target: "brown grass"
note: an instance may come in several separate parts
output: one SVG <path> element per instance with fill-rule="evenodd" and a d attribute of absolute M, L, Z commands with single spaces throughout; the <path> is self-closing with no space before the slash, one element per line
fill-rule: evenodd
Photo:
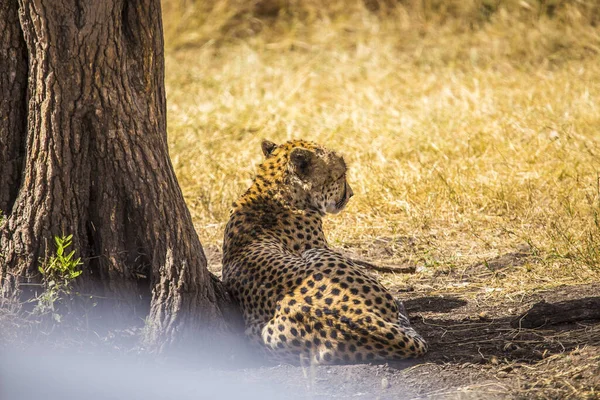
<path fill-rule="evenodd" d="M 344 214 L 327 221 L 328 236 L 333 246 L 366 246 L 380 239 L 409 238 L 414 245 L 391 254 L 386 261 L 422 266 L 418 280 L 439 267 L 460 269 L 528 243 L 537 258 L 501 279 L 493 278 L 484 284 L 515 291 L 596 280 L 600 257 L 599 190 L 600 122 L 600 31 L 597 27 L 600 9 L 594 2 L 536 1 L 402 2 L 395 8 L 382 1 L 378 10 L 361 2 L 248 2 L 219 0 L 214 2 L 184 3 L 166 2 L 168 119 L 171 156 L 203 244 L 209 249 L 220 245 L 230 203 L 246 189 L 261 158 L 259 143 L 263 137 L 280 142 L 294 137 L 313 140 L 342 151 L 350 162 L 350 180 L 357 194 Z"/>
<path fill-rule="evenodd" d="M 349 179 L 356 194 L 345 212 L 325 222 L 330 244 L 356 257 L 383 264 L 414 267 L 416 274 L 378 273 L 378 279 L 395 290 L 414 288 L 413 297 L 467 298 L 473 307 L 451 327 L 468 332 L 447 346 L 481 349 L 488 342 L 504 342 L 513 333 L 490 331 L 470 333 L 491 322 L 475 323 L 493 309 L 493 318 L 507 318 L 527 295 L 562 285 L 595 282 L 600 278 L 600 53 L 600 3 L 590 0 L 210 0 L 164 0 L 169 147 L 176 173 L 213 270 L 218 271 L 223 232 L 231 203 L 246 189 L 261 158 L 260 141 L 264 138 L 279 142 L 294 138 L 310 139 L 341 151 L 350 165 Z M 434 366 L 412 380 L 428 390 L 423 397 L 459 398 L 470 393 L 529 398 L 597 398 L 600 385 L 598 347 L 600 332 L 597 326 L 580 326 L 555 333 L 536 331 L 528 343 L 532 348 L 564 348 L 535 362 L 502 361 L 489 367 L 497 379 L 451 389 L 431 389 L 432 374 L 446 369 L 445 361 Z M 18 304 L 0 304 L 0 346 L 26 346 L 39 322 L 22 319 Z M 431 327 L 434 345 L 442 346 L 453 321 Z M 455 379 L 463 366 L 456 365 L 446 376 Z M 506 382 L 508 368 L 518 371 Z M 483 366 L 471 362 L 478 375 Z M 409 368 L 401 373 L 407 376 L 415 373 Z M 82 335 L 96 334 L 88 329 Z"/>
<path fill-rule="evenodd" d="M 310 139 L 343 152 L 350 166 L 349 179 L 356 194 L 345 212 L 325 221 L 330 244 L 354 256 L 384 264 L 416 267 L 415 274 L 380 273 L 377 278 L 393 290 L 413 287 L 418 296 L 456 296 L 503 315 L 531 293 L 563 285 L 593 282 L 600 278 L 600 64 L 597 60 L 600 52 L 600 5 L 590 1 L 470 0 L 392 1 L 255 1 L 217 0 L 210 2 L 166 3 L 168 132 L 174 166 L 213 271 L 219 270 L 222 237 L 230 205 L 247 187 L 261 158 L 260 141 L 263 137 L 279 142 L 294 138 Z M 535 364 L 515 363 L 515 378 L 503 384 L 504 364 L 496 367 L 499 376 L 490 381 L 473 380 L 473 386 L 463 387 L 466 394 L 537 398 L 595 398 L 600 381 L 592 379 L 597 363 L 597 337 L 570 331 L 549 340 L 589 346 L 580 352 L 554 354 Z M 424 398 L 462 398 L 454 387 L 451 393 L 425 393 Z M 447 371 L 452 381 L 465 374 Z"/>

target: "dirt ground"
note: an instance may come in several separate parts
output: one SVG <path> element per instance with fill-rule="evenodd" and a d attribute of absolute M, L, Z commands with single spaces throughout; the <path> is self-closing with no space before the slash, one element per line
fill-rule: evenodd
<path fill-rule="evenodd" d="M 490 288 L 481 288 L 476 284 L 490 274 L 509 274 L 514 267 L 536 261 L 525 246 L 510 253 L 456 270 L 440 270 L 418 279 L 418 290 L 411 286 L 388 285 L 392 292 L 403 301 L 416 330 L 424 336 L 430 345 L 429 353 L 423 359 L 376 365 L 369 364 L 304 368 L 291 366 L 262 367 L 245 369 L 242 373 L 243 378 L 253 382 L 270 382 L 289 389 L 300 398 L 329 399 L 361 398 L 368 399 L 414 399 L 427 398 L 446 399 L 481 398 L 600 398 L 600 321 L 581 321 L 532 329 L 513 328 L 510 322 L 542 300 L 550 303 L 600 296 L 600 284 L 566 285 L 529 294 L 495 296 Z M 359 254 L 347 248 L 349 255 L 374 257 L 376 262 L 385 264 L 385 247 L 377 246 Z M 207 251 L 214 272 L 218 272 L 218 250 Z M 380 280 L 390 274 L 374 272 Z M 458 288 L 468 288 L 461 292 Z"/>
<path fill-rule="evenodd" d="M 228 399 L 410 399 L 575 398 L 600 399 L 600 320 L 545 326 L 535 329 L 522 329 L 511 326 L 513 320 L 542 300 L 549 303 L 600 297 L 600 283 L 581 285 L 565 285 L 531 293 L 523 291 L 499 295 L 491 288 L 482 284 L 490 275 L 511 274 L 519 266 L 536 261 L 528 249 L 521 248 L 509 253 L 465 267 L 452 269 L 436 268 L 432 271 L 418 270 L 405 279 L 395 273 L 372 271 L 404 304 L 414 326 L 430 344 L 429 353 L 422 359 L 388 363 L 328 366 L 307 366 L 275 365 L 233 357 L 223 365 L 178 362 L 157 365 L 135 350 L 141 327 L 112 332 L 105 337 L 96 337 L 93 345 L 110 351 L 99 358 L 73 357 L 65 359 L 52 353 L 39 357 L 40 351 L 35 349 L 14 355 L 9 351 L 0 357 L 0 398 L 8 394 L 11 399 L 68 398 L 74 394 L 88 398 L 130 398 L 143 394 L 146 399 L 168 398 L 191 399 L 217 398 Z M 342 249 L 350 256 L 383 265 L 392 265 L 385 257 L 385 246 L 380 243 L 365 250 Z M 210 270 L 218 274 L 220 256 L 218 248 L 206 247 Z M 28 381 L 30 376 L 39 376 L 38 385 L 20 387 L 13 382 Z M 78 347 L 78 342 L 63 343 L 67 348 Z M 26 344 L 16 336 L 14 343 Z M 217 355 L 216 360 L 231 356 Z M 106 381 L 114 382 L 107 390 Z M 109 392 L 96 391 L 99 386 Z M 64 381 L 74 382 L 63 386 Z"/>
<path fill-rule="evenodd" d="M 511 328 L 510 321 L 533 304 L 543 299 L 550 302 L 593 296 L 600 294 L 600 285 L 567 286 L 551 291 L 538 293 L 509 302 L 481 305 L 476 300 L 466 300 L 457 295 L 402 293 L 407 298 L 405 305 L 415 327 L 430 343 L 430 352 L 424 359 L 378 365 L 364 364 L 360 365 L 315 367 L 308 369 L 292 366 L 264 367 L 244 370 L 245 379 L 260 382 L 272 382 L 289 388 L 300 397 L 320 399 L 355 398 L 374 399 L 461 398 L 598 398 L 600 394 L 600 321 L 591 321 L 533 330 Z"/>
<path fill-rule="evenodd" d="M 401 363 L 389 363 L 381 365 L 363 365 L 318 367 L 307 376 L 297 368 L 286 366 L 249 372 L 253 377 L 271 379 L 294 388 L 298 392 L 306 391 L 309 398 L 378 398 L 383 399 L 440 398 L 595 398 L 600 395 L 600 322 L 593 321 L 534 330 L 514 329 L 509 325 L 511 320 L 541 299 L 551 302 L 598 295 L 600 285 L 565 287 L 508 302 L 482 306 L 475 300 L 466 300 L 454 295 L 437 294 L 433 296 L 411 293 L 405 305 L 415 327 L 430 343 L 430 353 L 422 359 Z"/>

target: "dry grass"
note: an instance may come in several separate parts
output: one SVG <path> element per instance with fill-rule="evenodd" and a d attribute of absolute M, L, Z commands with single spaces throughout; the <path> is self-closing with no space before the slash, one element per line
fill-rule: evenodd
<path fill-rule="evenodd" d="M 492 277 L 485 284 L 515 291 L 596 280 L 600 258 L 600 136 L 597 131 L 600 124 L 600 30 L 595 27 L 600 9 L 594 2 L 574 2 L 494 1 L 486 13 L 485 1 L 457 2 L 416 2 L 393 9 L 382 5 L 376 13 L 360 2 L 329 2 L 327 8 L 310 1 L 282 2 L 241 2 L 220 0 L 207 5 L 166 2 L 168 129 L 172 159 L 203 244 L 210 249 L 220 245 L 230 203 L 246 189 L 261 158 L 259 143 L 262 137 L 281 142 L 294 137 L 313 140 L 343 152 L 350 164 L 350 179 L 356 195 L 345 213 L 327 221 L 328 236 L 333 246 L 367 246 L 379 239 L 409 239 L 414 246 L 389 255 L 389 262 L 403 262 L 423 267 L 417 280 L 439 267 L 460 269 L 528 243 L 537 259 L 500 278 Z"/>
<path fill-rule="evenodd" d="M 599 394 L 598 389 L 600 382 L 599 376 L 600 370 L 600 359 L 595 348 L 584 347 L 565 354 L 559 354 L 549 357 L 533 367 L 520 372 L 520 377 L 514 386 L 509 390 L 515 397 L 525 399 L 529 398 L 552 399 L 562 398 L 567 399 L 597 399 Z"/>
<path fill-rule="evenodd" d="M 512 398 L 517 399 L 598 399 L 598 393 L 600 362 L 600 358 L 594 348 L 584 347 L 568 352 L 550 356 L 539 362 L 531 365 L 525 365 L 516 363 L 502 364 L 491 368 L 487 375 L 488 379 L 481 382 L 475 382 L 464 386 L 425 391 L 418 399 L 477 399 L 481 398 L 500 399 Z"/>
<path fill-rule="evenodd" d="M 213 268 L 218 268 L 223 233 L 231 203 L 247 188 L 261 159 L 260 141 L 264 138 L 279 142 L 294 138 L 314 140 L 342 152 L 350 166 L 349 179 L 355 194 L 346 211 L 325 221 L 330 244 L 353 255 L 376 262 L 416 267 L 415 274 L 380 273 L 377 278 L 394 290 L 413 286 L 415 297 L 467 298 L 473 307 L 445 322 L 443 314 L 428 317 L 433 345 L 464 349 L 451 357 L 482 354 L 480 350 L 510 343 L 511 331 L 504 322 L 530 293 L 563 285 L 595 282 L 600 278 L 600 33 L 600 3 L 590 0 L 242 0 L 164 0 L 165 19 L 169 146 L 173 164 L 198 232 Z M 482 365 L 472 362 L 473 383 L 456 392 L 456 382 L 467 363 L 446 369 L 446 362 L 418 365 L 433 367 L 409 381 L 425 387 L 424 397 L 463 398 L 470 393 L 529 398 L 597 398 L 599 385 L 598 326 L 580 327 L 552 334 L 537 331 L 527 343 L 533 350 L 552 348 L 557 352 L 533 363 L 507 360 L 481 375 Z M 31 334 L 33 322 L 21 319 L 15 307 L 0 306 L 0 346 L 11 346 Z M 492 323 L 471 323 L 469 318 L 483 315 L 478 310 L 492 311 L 494 331 L 479 329 Z M 436 389 L 432 373 L 445 373 L 452 389 Z M 507 378 L 507 365 L 517 372 Z M 462 334 L 453 339 L 451 327 Z M 480 380 L 495 374 L 494 380 Z"/>

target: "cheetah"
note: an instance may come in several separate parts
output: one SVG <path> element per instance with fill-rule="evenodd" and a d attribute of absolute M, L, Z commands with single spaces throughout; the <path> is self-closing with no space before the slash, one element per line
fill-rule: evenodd
<path fill-rule="evenodd" d="M 235 202 L 225 231 L 223 247 L 223 282 L 242 309 L 247 335 L 252 342 L 262 347 L 276 361 L 296 363 L 330 364 L 389 360 L 421 356 L 427 351 L 426 341 L 410 326 L 407 318 L 400 310 L 401 306 L 379 282 L 359 268 L 354 261 L 329 248 L 323 232 L 322 219 L 326 214 L 336 214 L 345 208 L 353 193 L 346 179 L 347 168 L 343 158 L 335 152 L 309 141 L 293 140 L 280 145 L 264 140 L 261 147 L 265 157 L 250 188 Z"/>

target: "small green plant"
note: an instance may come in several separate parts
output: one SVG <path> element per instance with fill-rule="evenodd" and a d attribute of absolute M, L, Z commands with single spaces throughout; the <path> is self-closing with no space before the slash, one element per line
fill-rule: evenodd
<path fill-rule="evenodd" d="M 78 267 L 82 265 L 81 258 L 74 259 L 75 249 L 68 253 L 66 249 L 72 245 L 72 235 L 60 237 L 56 236 L 54 239 L 56 246 L 56 255 L 51 256 L 47 263 L 38 267 L 38 268 L 44 279 L 44 283 L 50 285 L 58 285 L 67 288 L 73 280 L 83 273 Z"/>
<path fill-rule="evenodd" d="M 74 258 L 75 250 L 67 251 L 72 244 L 72 235 L 55 237 L 56 253 L 45 262 L 37 268 L 42 276 L 42 284 L 44 291 L 36 297 L 37 304 L 34 310 L 35 313 L 44 314 L 50 312 L 53 318 L 57 323 L 61 321 L 60 314 L 56 313 L 55 303 L 64 297 L 70 295 L 70 291 L 72 283 L 82 272 L 79 267 L 82 265 L 81 258 Z"/>

